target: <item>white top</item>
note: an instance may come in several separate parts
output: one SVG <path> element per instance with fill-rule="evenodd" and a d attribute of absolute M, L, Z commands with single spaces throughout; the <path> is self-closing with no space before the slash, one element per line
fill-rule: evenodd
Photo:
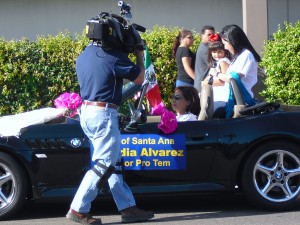
<path fill-rule="evenodd" d="M 213 90 L 214 106 L 214 111 L 220 107 L 225 107 L 227 100 L 228 102 L 229 94 L 229 84 L 228 82 L 224 82 L 226 83 L 222 86 L 213 86 Z M 221 62 L 225 62 L 230 65 L 231 61 L 227 58 L 226 57 L 221 59 L 217 62 L 217 64 L 216 68 L 217 72 L 221 72 L 220 64 Z M 219 79 L 216 77 L 214 77 L 214 79 Z"/>
<path fill-rule="evenodd" d="M 252 88 L 257 82 L 257 76 L 258 64 L 253 55 L 249 50 L 245 49 L 244 49 L 232 63 L 229 67 L 227 71 L 227 74 L 231 73 L 229 72 L 234 72 L 241 73 L 245 75 L 241 80 L 247 90 L 251 96 L 252 98 L 253 96 Z"/>
<path fill-rule="evenodd" d="M 196 121 L 198 120 L 196 115 L 195 115 L 190 112 L 189 113 L 181 115 L 176 116 L 176 118 L 178 122 L 189 121 Z"/>
<path fill-rule="evenodd" d="M 221 72 L 220 63 L 222 62 L 226 62 L 229 66 L 231 63 L 231 61 L 226 57 L 223 58 L 218 61 L 217 62 L 216 68 L 217 72 Z"/>

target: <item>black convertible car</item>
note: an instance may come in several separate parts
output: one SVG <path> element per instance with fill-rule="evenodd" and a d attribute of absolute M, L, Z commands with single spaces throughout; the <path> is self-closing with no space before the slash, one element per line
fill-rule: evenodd
<path fill-rule="evenodd" d="M 146 116 L 141 112 L 140 108 L 128 110 L 128 115 L 119 116 L 122 129 L 122 142 L 121 149 L 124 160 L 124 175 L 125 179 L 135 194 L 172 194 L 220 192 L 242 192 L 257 206 L 273 210 L 285 210 L 299 205 L 300 187 L 300 112 L 284 112 L 278 104 L 264 102 L 251 107 L 241 110 L 238 117 L 227 119 L 214 119 L 202 121 L 180 122 L 175 133 L 165 134 L 158 128 L 159 116 Z M 72 198 L 84 174 L 91 167 L 90 153 L 93 149 L 76 119 L 71 120 L 64 118 L 22 128 L 18 135 L 1 136 L 0 141 L 0 218 L 5 219 L 15 214 L 22 206 L 26 199 L 48 199 L 62 197 Z M 129 83 L 123 91 L 123 97 L 124 101 L 143 88 Z M 234 92 L 236 104 L 244 104 L 237 88 Z M 109 194 L 104 189 L 98 194 Z M 233 88 L 236 83 L 232 82 Z"/>

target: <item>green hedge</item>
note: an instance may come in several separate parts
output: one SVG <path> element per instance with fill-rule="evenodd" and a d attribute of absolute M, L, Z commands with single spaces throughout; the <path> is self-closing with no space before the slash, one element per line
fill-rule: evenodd
<path fill-rule="evenodd" d="M 3 39 L 0 40 L 0 87 L 2 87 L 0 98 L 0 115 L 13 114 L 32 110 L 48 106 L 53 106 L 53 100 L 59 95 L 64 92 L 79 92 L 79 88 L 76 76 L 75 67 L 75 61 L 80 52 L 82 51 L 89 41 L 84 34 L 72 36 L 68 32 L 64 33 L 60 33 L 56 36 L 38 36 L 36 41 L 31 42 L 24 38 L 19 41 L 7 41 Z M 176 65 L 172 55 L 173 38 L 178 34 L 179 28 L 154 27 L 152 31 L 148 31 L 141 36 L 146 40 L 152 60 L 154 64 L 158 82 L 161 89 L 163 99 L 167 106 L 170 106 L 170 96 L 173 91 L 176 77 Z M 194 52 L 200 40 L 199 35 L 195 34 L 196 40 L 193 48 Z"/>
<path fill-rule="evenodd" d="M 79 90 L 75 72 L 75 60 L 77 56 L 88 42 L 83 36 L 77 35 L 74 40 L 69 33 L 59 33 L 56 37 L 48 36 L 49 37 L 39 36 L 35 42 L 31 42 L 25 39 L 18 41 L 10 41 L 0 40 L 0 85 L 2 88 L 0 98 L 0 115 L 13 114 L 40 108 L 47 106 L 53 106 L 53 100 L 60 94 L 66 91 L 77 91 Z"/>
<path fill-rule="evenodd" d="M 24 39 L 17 41 L 7 41 L 0 38 L 0 87 L 2 87 L 0 98 L 0 115 L 14 114 L 53 105 L 53 100 L 59 95 L 64 92 L 79 92 L 79 88 L 75 71 L 75 61 L 77 57 L 89 42 L 83 33 L 73 36 L 67 32 L 60 33 L 56 36 L 38 36 L 35 42 Z M 265 90 L 260 93 L 267 101 L 278 101 L 283 104 L 294 105 L 300 105 L 300 21 L 294 25 L 286 23 L 274 35 L 274 40 L 265 42 L 262 61 L 259 65 L 266 71 L 265 86 Z M 180 28 L 171 28 L 156 26 L 152 29 L 141 35 L 146 41 L 155 69 L 163 100 L 167 107 L 170 108 L 170 96 L 174 91 L 177 67 L 172 54 L 173 41 Z M 200 41 L 200 35 L 194 31 L 195 41 L 192 49 L 195 53 Z M 132 54 L 130 59 L 134 60 Z"/>
<path fill-rule="evenodd" d="M 278 31 L 274 34 L 274 39 L 265 42 L 262 61 L 260 64 L 265 70 L 266 75 L 265 84 L 265 90 L 260 93 L 268 101 L 277 101 L 283 104 L 290 105 L 300 105 L 300 35 L 300 22 L 298 22 L 293 25 L 290 23 L 285 23 L 281 29 L 279 25 Z"/>

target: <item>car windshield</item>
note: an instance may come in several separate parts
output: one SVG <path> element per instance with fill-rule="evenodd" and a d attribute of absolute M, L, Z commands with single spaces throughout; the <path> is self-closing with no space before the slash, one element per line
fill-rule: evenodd
<path fill-rule="evenodd" d="M 142 86 L 140 85 L 135 84 L 135 83 L 128 80 L 124 80 L 124 83 L 122 89 L 122 102 L 126 101 L 129 97 L 133 97 L 134 93 L 141 89 Z"/>
<path fill-rule="evenodd" d="M 127 88 L 131 88 L 129 87 L 135 85 L 133 84 L 135 83 L 125 79 L 123 83 L 123 88 L 122 86 L 123 91 L 129 89 Z"/>

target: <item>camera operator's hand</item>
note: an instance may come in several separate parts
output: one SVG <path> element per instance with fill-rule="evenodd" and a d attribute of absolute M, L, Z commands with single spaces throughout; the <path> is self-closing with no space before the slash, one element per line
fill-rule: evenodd
<path fill-rule="evenodd" d="M 135 45 L 135 49 L 141 50 L 142 51 L 146 49 L 146 41 L 142 39 L 141 40 L 138 44 Z"/>
<path fill-rule="evenodd" d="M 140 67 L 141 71 L 137 78 L 136 79 L 135 81 L 134 79 L 134 83 L 141 85 L 143 84 L 145 75 L 145 70 L 143 58 L 143 50 L 136 49 L 135 48 L 133 53 L 136 57 L 136 65 Z"/>
<path fill-rule="evenodd" d="M 134 49 L 133 55 L 134 54 L 138 59 L 138 57 L 142 57 L 143 60 L 143 50 L 139 49 Z"/>

